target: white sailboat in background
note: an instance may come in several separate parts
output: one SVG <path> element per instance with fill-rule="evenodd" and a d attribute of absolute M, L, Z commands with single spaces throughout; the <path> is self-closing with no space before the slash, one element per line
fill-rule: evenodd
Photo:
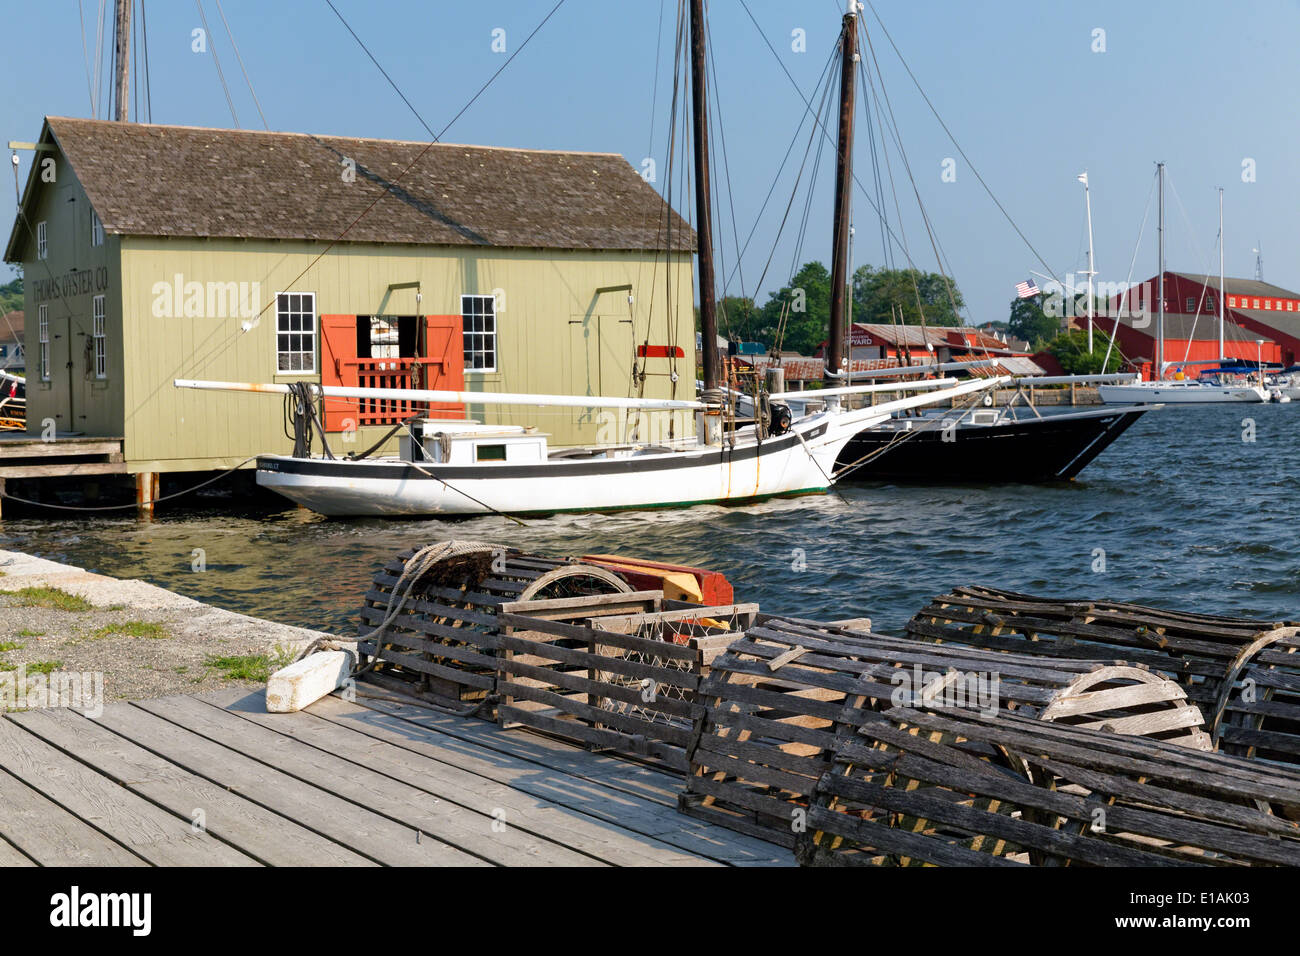
<path fill-rule="evenodd" d="M 176 379 L 176 387 L 289 395 L 295 426 L 295 454 L 258 456 L 257 482 L 301 505 L 329 516 L 455 516 L 662 508 L 708 503 L 738 504 L 775 497 L 823 493 L 832 485 L 835 462 L 854 435 L 902 411 L 944 402 L 1005 384 L 1007 377 L 974 380 L 936 389 L 931 382 L 895 383 L 889 390 L 916 394 L 857 410 L 847 406 L 853 396 L 880 390 L 876 384 L 821 391 L 825 407 L 797 414 L 772 395 L 755 422 L 741 425 L 728 417 L 726 389 L 720 386 L 709 183 L 703 1 L 690 0 L 694 159 L 704 380 L 700 400 L 688 401 L 612 397 L 336 387 L 304 383 L 274 385 Z M 326 445 L 323 455 L 311 455 L 311 436 L 318 425 L 316 407 L 322 398 L 379 399 L 425 403 L 691 411 L 696 414 L 697 436 L 658 443 L 549 449 L 546 435 L 535 428 L 425 419 L 407 421 L 398 457 L 337 459 Z M 837 171 L 836 262 L 842 269 L 845 245 L 851 125 L 841 124 L 840 163 Z M 852 108 L 853 71 L 845 68 L 840 109 Z M 849 0 L 845 31 L 856 30 L 856 4 Z M 832 309 L 831 342 L 844 338 Z"/>
<path fill-rule="evenodd" d="M 1239 384 L 1180 379 L 1165 379 L 1165 373 L 1171 364 L 1165 360 L 1164 320 L 1165 316 L 1164 276 L 1165 272 L 1164 245 L 1164 162 L 1157 163 L 1159 186 L 1159 247 L 1157 344 L 1155 362 L 1156 379 L 1122 384 L 1102 384 L 1097 387 L 1102 401 L 1107 404 L 1198 404 L 1221 403 L 1259 403 L 1271 401 L 1270 393 L 1263 385 L 1264 378 L 1261 364 L 1259 383 L 1248 382 Z M 1221 362 L 1225 360 L 1223 323 L 1225 313 L 1223 256 L 1222 189 L 1220 192 L 1220 238 L 1219 350 Z"/>

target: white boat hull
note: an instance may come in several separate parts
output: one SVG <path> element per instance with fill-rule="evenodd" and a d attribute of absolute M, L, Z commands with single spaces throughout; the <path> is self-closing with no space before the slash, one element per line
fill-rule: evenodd
<path fill-rule="evenodd" d="M 1112 385 L 1103 384 L 1098 386 L 1098 393 L 1105 404 L 1166 404 L 1221 403 L 1260 403 L 1270 401 L 1266 390 L 1256 385 L 1217 385 L 1197 383 L 1161 382 L 1143 382 L 1139 383 Z"/>
<path fill-rule="evenodd" d="M 678 507 L 707 503 L 739 504 L 775 497 L 825 493 L 839 453 L 853 435 L 890 417 L 865 411 L 859 414 L 816 415 L 796 423 L 791 433 L 759 442 L 743 436 L 733 448 L 703 447 L 623 457 L 587 459 L 560 458 L 531 464 L 486 463 L 475 465 L 415 464 L 395 458 L 351 461 L 265 456 L 258 458 L 257 483 L 313 511 L 330 516 L 467 516 L 493 513 L 542 514 Z"/>

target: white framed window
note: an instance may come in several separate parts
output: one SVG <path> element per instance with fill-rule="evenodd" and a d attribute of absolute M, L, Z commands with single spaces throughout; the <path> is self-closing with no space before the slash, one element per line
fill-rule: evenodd
<path fill-rule="evenodd" d="M 465 371 L 491 372 L 497 370 L 497 332 L 494 295 L 461 295 L 462 309 L 464 363 Z"/>
<path fill-rule="evenodd" d="M 91 213 L 91 240 L 92 246 L 102 246 L 104 242 L 104 231 L 102 223 L 96 212 L 92 208 Z"/>
<path fill-rule="evenodd" d="M 1206 311 L 1212 314 L 1217 314 L 1217 302 L 1216 297 L 1210 296 L 1206 298 Z"/>
<path fill-rule="evenodd" d="M 1187 313 L 1196 313 L 1196 300 L 1193 296 L 1186 299 L 1186 309 Z"/>
<path fill-rule="evenodd" d="M 39 260 L 44 260 L 48 258 L 47 225 L 46 221 L 41 221 L 36 224 L 37 246 L 37 254 Z"/>
<path fill-rule="evenodd" d="M 39 372 L 41 381 L 49 381 L 51 377 L 50 368 L 50 347 L 48 309 L 48 305 L 39 305 L 38 311 L 39 359 Z"/>
<path fill-rule="evenodd" d="M 277 372 L 314 373 L 316 369 L 316 348 L 317 328 L 315 304 L 315 293 L 277 293 Z"/>
<path fill-rule="evenodd" d="M 94 372 L 96 379 L 107 379 L 105 295 L 97 295 L 92 298 L 92 329 Z"/>

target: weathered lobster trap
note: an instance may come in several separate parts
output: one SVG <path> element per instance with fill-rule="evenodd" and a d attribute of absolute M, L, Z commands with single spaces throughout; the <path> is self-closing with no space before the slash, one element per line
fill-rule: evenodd
<path fill-rule="evenodd" d="M 841 626 L 764 616 L 719 658 L 699 691 L 703 710 L 689 749 L 690 775 L 679 804 L 683 812 L 793 847 L 817 783 L 828 770 L 840 741 L 871 713 L 902 703 L 946 702 L 991 713 L 1006 712 L 1126 734 L 1151 735 L 1192 749 L 1210 749 L 1200 713 L 1176 683 L 1139 667 L 1084 661 L 1045 661 L 1034 656 L 1002 654 L 974 648 L 930 645 Z"/>
<path fill-rule="evenodd" d="M 524 726 L 571 739 L 589 747 L 640 757 L 681 772 L 687 769 L 686 749 L 697 709 L 696 694 L 701 678 L 708 674 L 712 661 L 751 624 L 758 612 L 757 604 L 741 604 L 707 607 L 664 600 L 662 592 L 636 592 L 632 594 L 557 601 L 553 600 L 518 601 L 501 606 L 499 620 L 505 629 L 499 637 L 499 719 L 503 727 Z M 631 599 L 640 599 L 642 607 L 627 608 Z"/>
<path fill-rule="evenodd" d="M 503 604 L 523 600 L 626 593 L 632 590 L 618 575 L 604 568 L 528 554 L 512 549 L 484 544 L 445 542 L 404 552 L 387 562 L 375 575 L 360 612 L 358 651 L 372 681 L 443 704 L 490 705 L 495 688 L 499 630 L 498 612 Z"/>
<path fill-rule="evenodd" d="M 1204 715 L 1215 746 L 1225 752 L 1273 763 L 1300 765 L 1300 626 L 1293 622 L 1192 614 L 1123 603 L 1060 600 L 983 587 L 961 587 L 935 598 L 907 624 L 907 634 L 919 640 L 954 643 L 1058 659 L 1123 660 L 1176 679 Z"/>
<path fill-rule="evenodd" d="M 795 853 L 804 865 L 1300 865 L 1300 825 L 1270 812 L 1269 802 L 1294 808 L 1300 805 L 1300 773 L 1224 754 L 1199 752 L 1150 738 L 1125 736 L 1090 728 L 1063 725 L 1006 712 L 991 717 L 965 708 L 895 707 L 882 712 L 863 712 L 860 724 L 841 741 L 828 772 L 820 778 Z"/>

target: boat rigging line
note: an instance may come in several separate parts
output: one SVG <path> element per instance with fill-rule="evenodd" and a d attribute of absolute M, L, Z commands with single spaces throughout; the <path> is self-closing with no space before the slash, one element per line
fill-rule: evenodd
<path fill-rule="evenodd" d="M 64 511 L 89 512 L 103 512 L 140 508 L 139 504 L 134 502 L 121 505 L 97 506 L 78 506 L 60 505 L 28 499 L 14 495 L 6 491 L 0 490 L 0 497 L 31 506 Z M 257 456 L 252 456 L 199 483 L 177 492 L 153 499 L 152 503 L 156 504 L 185 496 L 212 484 L 248 464 L 256 461 Z"/>
<path fill-rule="evenodd" d="M 319 396 L 319 386 L 307 381 L 289 382 L 284 397 L 284 434 L 293 441 L 293 457 L 310 457 L 315 432 L 319 431 L 322 449 L 327 459 L 337 460 L 327 442 L 325 429 L 316 414 L 316 403 Z"/>
<path fill-rule="evenodd" d="M 140 0 L 140 39 L 141 59 L 140 64 L 143 68 L 144 84 L 144 101 L 146 122 L 153 123 L 150 70 L 150 60 L 147 27 L 146 0 Z M 139 72 L 137 70 L 137 85 Z"/>
<path fill-rule="evenodd" d="M 867 44 L 867 48 L 879 82 L 879 86 L 900 158 L 914 193 L 926 232 L 955 317 L 960 315 L 956 300 L 933 227 L 902 144 L 901 133 L 884 82 L 884 78 L 870 36 L 863 23 L 859 20 L 859 27 Z M 924 334 L 924 313 L 915 270 L 911 270 L 911 276 Z M 861 70 L 866 71 L 866 58 L 860 61 Z M 888 152 L 886 148 L 885 157 L 888 165 Z"/>
<path fill-rule="evenodd" d="M 325 0 L 325 2 L 379 71 L 431 137 L 438 139 L 437 135 L 405 94 L 353 29 L 331 0 Z"/>
<path fill-rule="evenodd" d="M 1130 309 L 1130 294 L 1132 290 L 1132 279 L 1137 256 L 1140 249 L 1151 206 L 1151 200 L 1155 190 L 1158 174 L 1153 174 L 1147 197 L 1145 202 L 1143 215 L 1125 283 L 1125 291 L 1121 296 L 1117 314 L 1114 319 L 1101 369 L 1104 374 L 1108 366 L 1110 355 L 1118 338 L 1118 329 L 1120 317 L 1124 314 L 1127 304 Z M 1120 358 L 1127 358 L 1120 349 Z"/>
<path fill-rule="evenodd" d="M 91 68 L 89 53 L 89 49 L 86 44 L 86 35 L 82 0 L 78 0 L 79 20 L 83 53 L 83 60 L 85 67 L 89 98 L 92 117 L 97 118 L 96 111 L 95 88 Z"/>
<path fill-rule="evenodd" d="M 425 145 L 406 167 L 390 180 L 384 190 L 355 217 L 335 238 L 331 239 L 285 287 L 293 287 L 326 255 L 399 184 L 451 127 L 492 84 L 523 50 L 562 5 L 566 0 L 558 0 L 555 5 L 502 64 L 429 143 Z M 218 335 L 216 330 L 204 343 L 208 349 L 205 355 L 191 363 L 193 367 L 199 367 L 202 363 L 228 347 L 226 341 L 209 341 Z M 277 300 L 273 297 L 248 321 L 250 326 L 256 325 Z M 166 387 L 161 382 L 149 397 Z M 234 333 L 236 337 L 244 332 L 242 327 Z M 28 222 L 29 231 L 34 232 Z"/>
<path fill-rule="evenodd" d="M 217 9 L 231 44 L 240 68 L 265 129 L 270 129 L 255 91 L 253 85 L 237 47 L 234 37 L 221 5 L 221 0 L 214 0 Z"/>
<path fill-rule="evenodd" d="M 889 32 L 871 0 L 865 0 L 866 5 L 870 7 L 883 33 L 926 104 L 977 180 L 1029 250 L 1053 278 L 1060 282 L 1050 266 L 1033 245 L 988 185 L 947 125 L 920 84 Z"/>
<path fill-rule="evenodd" d="M 825 140 L 834 146 L 835 139 L 814 112 L 811 102 L 791 74 L 773 45 L 749 9 L 745 0 L 740 0 L 741 5 L 745 10 L 769 50 L 803 102 L 806 110 L 814 115 L 815 121 Z M 886 218 L 855 171 L 852 178 L 884 225 L 889 234 L 895 239 L 912 268 L 917 268 L 908 251 L 906 246 L 893 232 L 892 228 L 888 226 Z"/>
<path fill-rule="evenodd" d="M 215 39 L 212 35 L 206 19 L 201 0 L 194 0 L 202 23 L 204 32 L 208 39 L 209 47 L 218 76 L 236 128 L 241 129 L 234 104 L 220 64 L 216 49 Z"/>

